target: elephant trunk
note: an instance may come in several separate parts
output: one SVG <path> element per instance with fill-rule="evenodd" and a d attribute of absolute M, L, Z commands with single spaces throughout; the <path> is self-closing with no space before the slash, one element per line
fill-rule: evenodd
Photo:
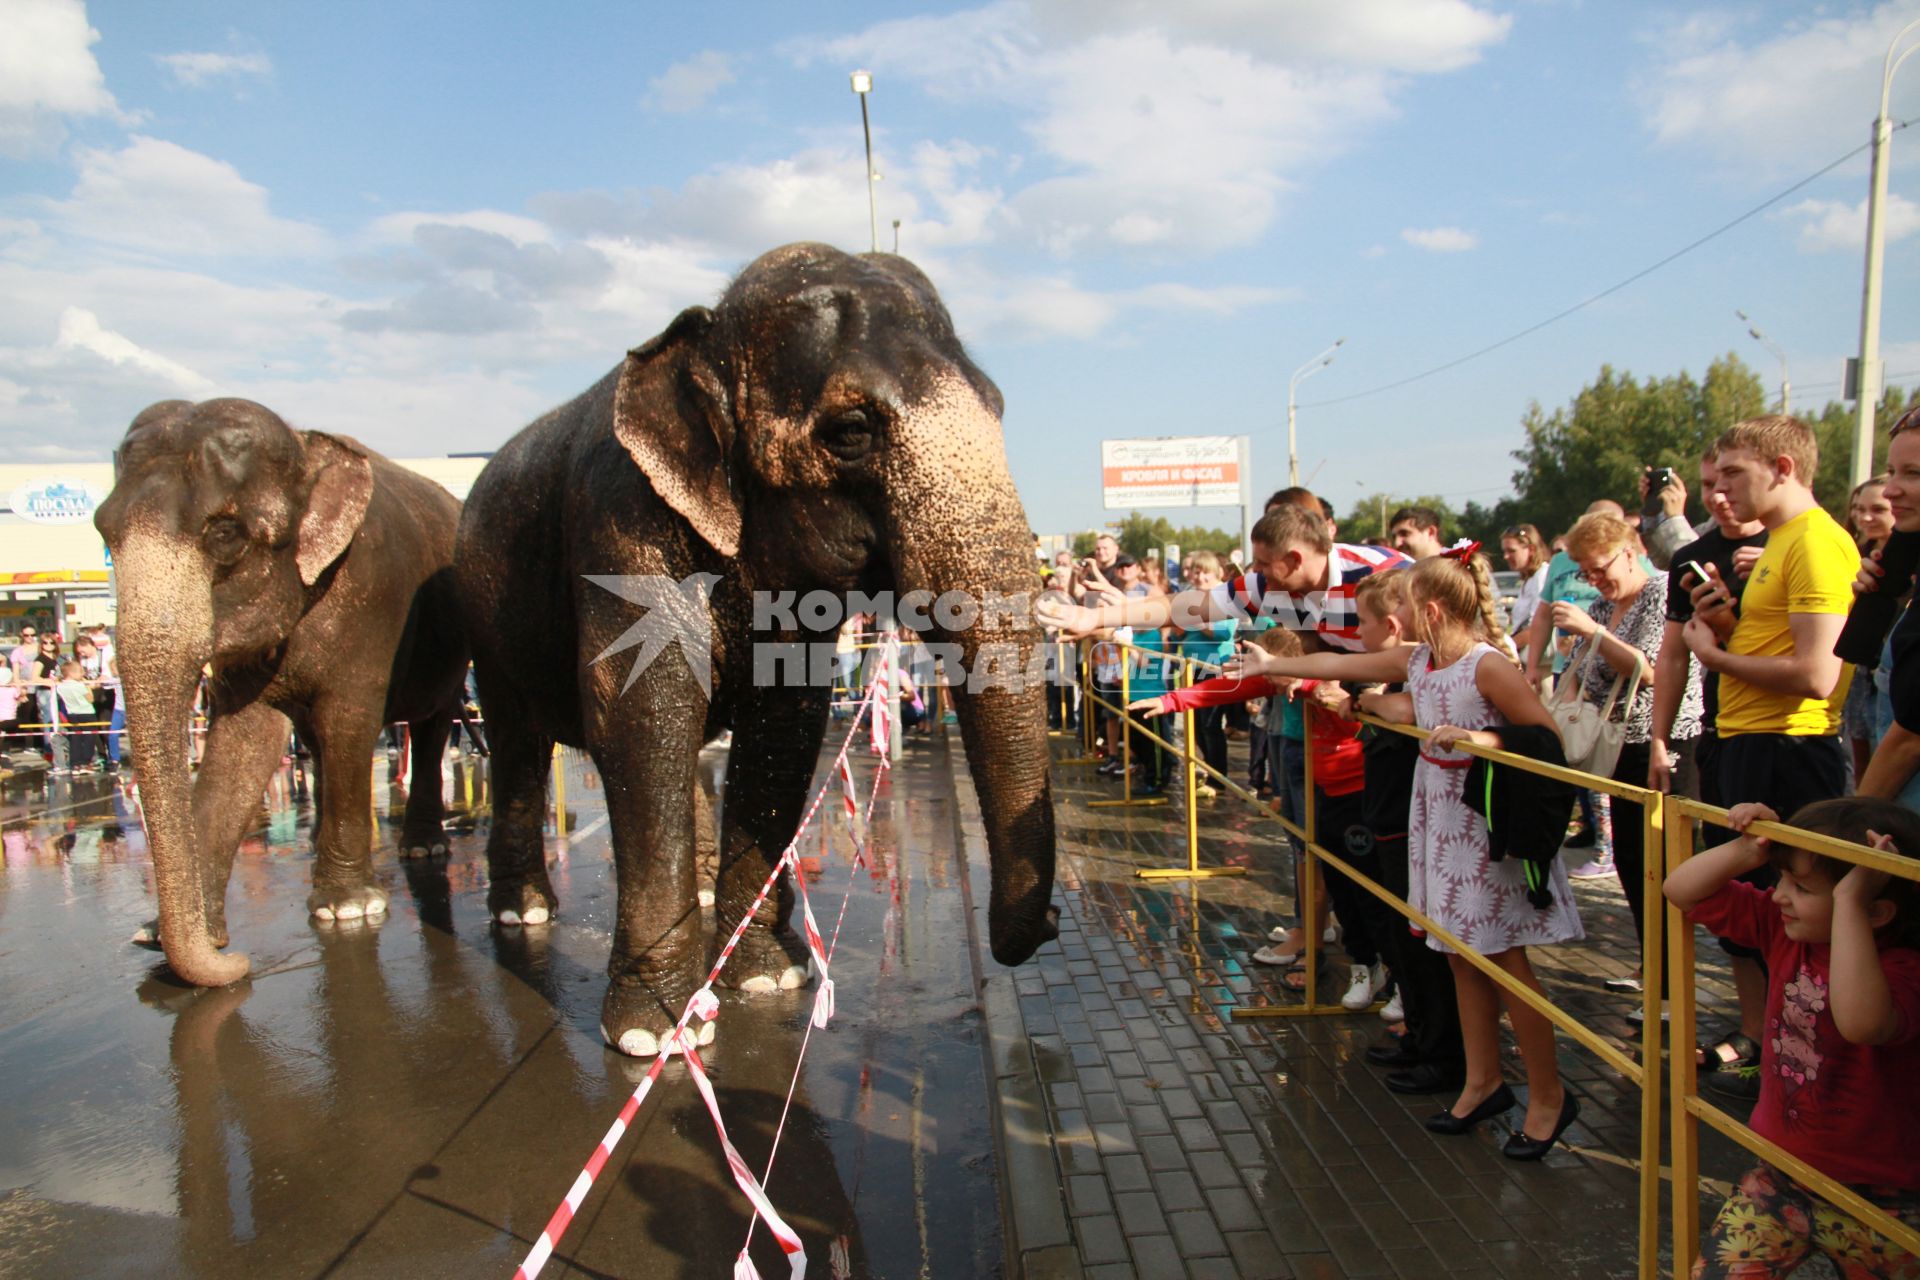
<path fill-rule="evenodd" d="M 188 764 L 191 710 L 200 675 L 214 647 L 212 601 L 199 550 L 190 540 L 149 534 L 130 538 L 114 549 L 119 583 L 118 649 L 131 751 L 138 778 L 159 907 L 159 934 L 168 962 L 179 978 L 198 986 L 221 987 L 245 977 L 250 964 L 244 954 L 219 952 L 210 937 L 202 871 L 192 817 L 192 780 Z"/>
<path fill-rule="evenodd" d="M 903 592 L 926 591 L 935 597 L 930 638 L 958 648 L 964 670 L 951 674 L 950 691 L 978 796 L 991 862 L 989 942 L 996 961 L 1018 965 L 1058 934 L 1058 911 L 1050 903 L 1054 876 L 1055 838 L 1047 731 L 1043 636 L 1032 618 L 1031 605 L 1037 583 L 1029 525 L 1012 483 L 996 418 L 968 388 L 953 390 L 928 418 L 942 430 L 916 443 L 932 448 L 902 450 L 915 460 L 895 482 L 894 493 L 915 495 L 890 531 L 897 583 Z"/>

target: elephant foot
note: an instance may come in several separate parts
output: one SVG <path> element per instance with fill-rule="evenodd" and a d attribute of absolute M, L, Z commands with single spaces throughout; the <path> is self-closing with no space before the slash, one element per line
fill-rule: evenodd
<path fill-rule="evenodd" d="M 376 886 L 365 886 L 355 889 L 329 889 L 316 887 L 306 900 L 311 916 L 323 921 L 346 921 L 384 915 L 388 909 L 387 893 Z"/>
<path fill-rule="evenodd" d="M 158 918 L 140 924 L 128 939 L 130 944 L 153 951 L 163 951 L 160 935 Z M 223 949 L 231 943 L 225 925 L 209 922 L 209 936 L 213 947 Z"/>
<path fill-rule="evenodd" d="M 500 925 L 514 926 L 547 924 L 557 912 L 557 900 L 550 890 L 542 890 L 539 886 L 528 884 L 516 887 L 496 885 L 490 890 L 488 898 L 489 911 Z"/>
<path fill-rule="evenodd" d="M 811 959 L 803 942 L 790 931 L 777 934 L 754 927 L 749 929 L 722 972 L 720 982 L 743 992 L 762 993 L 800 989 L 812 978 Z"/>
<path fill-rule="evenodd" d="M 433 813 L 422 814 L 409 811 L 404 817 L 399 844 L 399 855 L 404 858 L 445 855 L 449 852 L 450 842 L 440 816 Z"/>
<path fill-rule="evenodd" d="M 608 1044 L 624 1055 L 635 1058 L 652 1058 L 657 1056 L 684 1053 L 688 1047 L 704 1048 L 714 1041 L 714 1022 L 699 1023 L 697 1032 L 692 1025 L 675 1036 L 671 1026 L 663 1026 L 656 1032 L 637 1028 L 627 1031 L 615 1040 L 604 1026 L 600 1029 Z"/>
<path fill-rule="evenodd" d="M 684 1052 L 688 1049 L 710 1045 L 714 1041 L 715 1023 L 695 1016 L 684 1031 L 674 1036 L 673 1029 L 677 1021 L 677 1009 L 643 984 L 612 983 L 604 1001 L 600 1028 L 606 1044 L 628 1057 L 647 1058 Z"/>
<path fill-rule="evenodd" d="M 450 851 L 449 837 L 442 831 L 435 831 L 403 834 L 399 846 L 399 854 L 404 859 L 447 856 Z"/>

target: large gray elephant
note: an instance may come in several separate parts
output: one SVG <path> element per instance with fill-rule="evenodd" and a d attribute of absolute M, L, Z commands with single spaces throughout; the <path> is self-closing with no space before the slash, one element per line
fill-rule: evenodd
<path fill-rule="evenodd" d="M 119 590 L 118 647 L 130 743 L 146 817 L 159 904 L 158 939 L 178 976 L 205 987 L 232 983 L 247 973 L 247 957 L 217 950 L 226 945 L 225 892 L 235 850 L 295 729 L 314 754 L 319 812 L 310 910 L 324 919 L 348 919 L 385 912 L 387 899 L 372 870 L 371 759 L 383 725 L 405 721 L 412 729 L 413 770 L 402 835 L 402 850 L 444 850 L 440 763 L 469 660 L 451 590 L 451 561 L 460 505 L 445 489 L 344 437 L 292 429 L 268 408 L 243 399 L 156 403 L 137 416 L 117 452 L 117 484 L 94 518 L 113 555 Z M 192 705 L 203 668 L 212 667 L 210 721 L 197 784 L 189 772 L 188 741 Z"/>
<path fill-rule="evenodd" d="M 583 395 L 528 426 L 497 453 L 472 487 L 462 516 L 455 568 L 493 748 L 495 807 L 489 843 L 490 909 L 503 925 L 544 923 L 557 905 L 540 838 L 549 758 L 555 741 L 586 747 L 604 779 L 619 886 L 602 1035 L 624 1053 L 653 1055 L 705 970 L 710 951 L 695 898 L 695 760 L 704 741 L 732 728 L 716 907 L 727 927 L 744 915 L 795 831 L 824 734 L 829 688 L 755 678 L 757 644 L 831 640 L 831 620 L 809 633 L 804 611 L 783 630 L 755 630 L 754 593 L 882 591 L 1019 595 L 1033 587 L 1032 537 L 1003 454 L 1000 392 L 969 359 L 931 282 L 904 258 L 797 243 L 761 256 L 734 281 L 715 308 L 692 306 Z M 1043 688 L 1018 682 L 955 692 L 955 706 L 980 797 L 991 860 L 990 947 L 1001 963 L 1018 964 L 1056 934 L 1054 843 Z M 801 985 L 805 955 L 788 926 L 793 897 L 785 883 L 762 907 L 721 980 L 749 991 Z M 645 616 L 681 609 L 697 583 L 711 586 L 694 622 L 710 622 L 710 694 L 682 645 L 630 649 L 622 638 Z M 969 668 L 987 645 L 1027 667 L 1041 636 L 1025 618 L 988 614 L 928 638 L 954 646 Z"/>

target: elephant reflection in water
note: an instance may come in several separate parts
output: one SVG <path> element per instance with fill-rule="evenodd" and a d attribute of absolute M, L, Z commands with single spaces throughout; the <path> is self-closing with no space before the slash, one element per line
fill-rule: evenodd
<path fill-rule="evenodd" d="M 197 1274 L 317 1274 L 353 1254 L 388 1271 L 436 1275 L 512 1266 L 564 1191 L 571 1161 L 584 1157 L 633 1084 L 596 1047 L 597 982 L 538 932 L 492 932 L 479 951 L 458 939 L 445 870 L 422 861 L 402 864 L 424 926 L 419 954 L 378 956 L 381 926 L 368 922 L 320 926 L 321 964 L 215 990 L 186 990 L 156 975 L 140 990 L 143 1000 L 176 1018 L 170 1040 L 180 1139 L 177 1182 L 183 1254 L 152 1269 Z M 577 1225 L 565 1251 L 590 1271 L 626 1275 L 721 1274 L 747 1231 L 748 1208 L 730 1180 L 704 1109 L 680 1070 L 654 1093 L 627 1140 L 633 1163 L 602 1176 L 605 1212 Z M 803 1089 L 784 1138 L 775 1188 L 783 1210 L 824 1260 L 828 1238 L 851 1235 L 857 1274 L 867 1273 L 853 1213 Z M 750 1162 L 764 1164 L 795 1050 L 745 1056 L 739 1064 L 713 1054 L 717 1086 L 735 1143 Z M 765 1045 L 798 1045 L 771 1025 L 745 1031 Z M 292 996 L 272 985 L 308 982 L 314 989 Z M 529 1134 L 539 1135 L 537 1159 L 527 1156 Z M 553 1037 L 556 1010 L 570 1031 Z"/>

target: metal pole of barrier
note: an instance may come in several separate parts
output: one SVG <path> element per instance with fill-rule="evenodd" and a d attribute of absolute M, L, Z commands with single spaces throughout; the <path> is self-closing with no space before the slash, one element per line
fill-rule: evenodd
<path fill-rule="evenodd" d="M 555 813 L 555 830 L 557 837 L 564 840 L 567 834 L 565 773 L 563 748 L 557 743 L 553 750 L 552 764 Z"/>
<path fill-rule="evenodd" d="M 1195 751 L 1197 743 L 1194 710 L 1189 706 L 1183 713 L 1183 747 L 1182 756 L 1188 875 L 1196 877 L 1200 875 L 1198 835 L 1197 796 L 1198 773 L 1195 764 Z M 1194 669 L 1191 662 L 1183 654 L 1179 687 L 1190 690 L 1194 682 Z"/>
<path fill-rule="evenodd" d="M 1693 1049 L 1697 1042 L 1693 924 L 1681 910 L 1666 910 L 1671 968 L 1670 1091 L 1672 1102 L 1672 1239 L 1675 1276 L 1690 1274 L 1697 1255 L 1699 1235 L 1699 1162 L 1697 1121 L 1684 1105 L 1697 1089 L 1697 1066 Z M 1692 853 L 1695 820 L 1669 796 L 1663 807 L 1667 808 L 1665 855 L 1665 874 L 1672 874 Z"/>
<path fill-rule="evenodd" d="M 1316 851 L 1317 839 L 1317 807 L 1314 789 L 1313 752 L 1308 748 L 1311 738 L 1303 706 L 1302 723 L 1302 751 L 1304 762 L 1304 810 L 1302 823 L 1305 847 L 1301 878 L 1304 882 L 1298 895 L 1306 962 L 1304 978 L 1304 1011 L 1311 1013 L 1318 1008 L 1318 966 L 1321 931 L 1318 921 L 1319 865 Z M 1286 783 L 1283 755 L 1282 784 Z"/>
<path fill-rule="evenodd" d="M 1095 719 L 1097 705 L 1092 695 L 1091 660 L 1092 642 L 1081 641 L 1076 647 L 1076 666 L 1080 677 L 1079 690 L 1082 694 L 1079 706 L 1084 751 L 1081 756 L 1059 761 L 1065 765 L 1081 765 L 1098 763 Z"/>
<path fill-rule="evenodd" d="M 1119 706 L 1116 713 L 1119 729 L 1123 766 L 1123 798 L 1116 800 L 1096 800 L 1088 802 L 1088 807 L 1158 807 L 1170 803 L 1165 795 L 1136 797 L 1132 795 L 1131 744 L 1133 734 L 1130 714 L 1126 709 L 1131 700 L 1128 650 L 1131 646 L 1114 642 L 1120 647 L 1122 660 L 1120 665 L 1121 677 Z"/>
<path fill-rule="evenodd" d="M 1639 1175 L 1639 1280 L 1657 1280 L 1663 1099 L 1659 1062 L 1663 1039 L 1662 1009 L 1665 980 L 1663 927 L 1667 914 L 1663 890 L 1665 874 L 1666 797 L 1649 795 L 1641 802 L 1643 831 L 1642 974 L 1643 996 L 1641 1101 Z M 1673 1043 L 1691 1045 L 1694 1041 L 1676 1039 Z"/>
<path fill-rule="evenodd" d="M 1195 755 L 1195 736 L 1193 711 L 1183 711 L 1185 735 L 1182 754 L 1185 782 L 1185 815 L 1188 858 L 1186 867 L 1136 869 L 1134 877 L 1144 879 L 1200 879 L 1224 876 L 1239 876 L 1247 874 L 1247 868 L 1239 866 L 1226 866 L 1203 868 L 1199 865 L 1198 825 L 1196 787 L 1199 770 Z M 1182 687 L 1191 687 L 1196 666 L 1194 660 L 1182 656 Z"/>

